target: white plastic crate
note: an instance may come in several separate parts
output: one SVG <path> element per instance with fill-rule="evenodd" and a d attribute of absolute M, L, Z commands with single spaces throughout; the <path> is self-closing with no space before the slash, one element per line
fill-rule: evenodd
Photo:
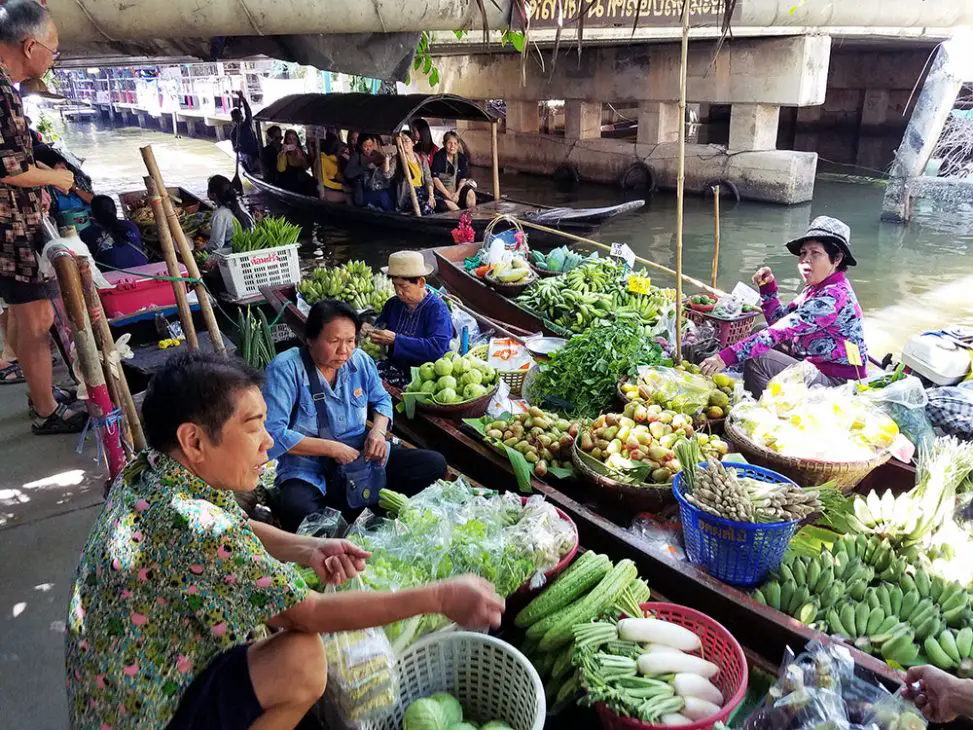
<path fill-rule="evenodd" d="M 300 264 L 298 255 L 299 243 L 291 245 L 238 254 L 219 252 L 217 254 L 220 272 L 227 290 L 233 299 L 245 299 L 258 295 L 261 286 L 296 284 L 301 280 Z"/>
<path fill-rule="evenodd" d="M 291 340 L 296 339 L 296 335 L 288 324 L 282 322 L 271 326 L 271 336 L 274 343 L 279 343 Z"/>

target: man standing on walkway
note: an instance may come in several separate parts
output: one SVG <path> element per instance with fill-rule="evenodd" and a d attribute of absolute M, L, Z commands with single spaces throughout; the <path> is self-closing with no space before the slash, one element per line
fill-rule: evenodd
<path fill-rule="evenodd" d="M 44 281 L 39 270 L 38 253 L 42 244 L 42 186 L 52 186 L 68 194 L 75 185 L 71 171 L 41 168 L 34 164 L 31 135 L 23 112 L 22 100 L 12 84 L 41 76 L 51 67 L 58 56 L 58 33 L 48 10 L 33 0 L 9 0 L 0 7 L 0 176 L 0 257 L 0 296 L 5 302 L 16 325 L 14 347 L 27 382 L 34 433 L 43 434 L 78 432 L 83 428 L 87 415 L 77 406 L 57 401 L 54 390 L 49 334 L 53 319 L 52 298 L 57 295 L 57 283 Z"/>
<path fill-rule="evenodd" d="M 251 173 L 259 171 L 260 149 L 254 128 L 251 109 L 242 90 L 237 93 L 240 107 L 232 109 L 231 116 L 233 123 L 231 130 L 232 149 L 237 153 L 241 164 L 246 172 Z"/>

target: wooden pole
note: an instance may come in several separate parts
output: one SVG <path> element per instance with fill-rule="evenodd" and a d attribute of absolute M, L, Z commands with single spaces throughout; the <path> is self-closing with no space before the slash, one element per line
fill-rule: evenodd
<path fill-rule="evenodd" d="M 610 252 L 611 247 L 595 240 L 545 226 L 521 219 L 516 220 L 523 226 L 538 230 L 549 234 L 563 237 L 570 240 Z M 692 277 L 683 274 L 679 278 L 695 286 L 719 296 L 724 296 L 724 292 Z M 642 264 L 676 277 L 678 272 L 665 266 L 635 255 L 635 260 Z"/>
<path fill-rule="evenodd" d="M 54 265 L 67 314 L 79 363 L 79 373 L 86 387 L 88 411 L 91 418 L 103 419 L 114 410 L 97 350 L 90 321 L 87 315 L 77 263 L 72 255 L 65 248 L 54 252 Z M 100 427 L 111 481 L 119 474 L 126 462 L 121 443 L 121 429 L 105 424 Z"/>
<path fill-rule="evenodd" d="M 689 21 L 690 14 L 689 10 L 690 0 L 683 0 L 682 13 L 682 25 L 681 56 L 679 82 L 679 124 L 677 174 L 676 240 L 675 261 L 676 275 L 675 330 L 676 343 L 674 361 L 678 364 L 682 359 L 682 330 L 681 326 L 682 306 L 682 270 L 684 206 L 686 127 L 685 118 L 686 113 Z"/>
<path fill-rule="evenodd" d="M 211 338 L 213 351 L 221 355 L 226 355 L 226 348 L 210 301 L 191 247 L 180 225 L 150 145 L 141 149 L 142 156 L 150 175 L 155 182 L 161 198 L 163 210 L 169 223 L 170 232 L 179 250 L 181 258 L 189 273 L 190 277 L 197 281 L 193 285 L 198 297 L 204 320 Z"/>
<path fill-rule="evenodd" d="M 500 200 L 499 162 L 498 147 L 498 122 L 495 121 L 491 123 L 491 143 L 492 165 L 492 173 L 493 195 L 496 201 Z"/>
<path fill-rule="evenodd" d="M 124 423 L 126 438 L 136 452 L 144 450 L 147 446 L 136 406 L 115 347 L 115 343 L 92 276 L 88 259 L 82 258 L 77 260 L 82 289 L 93 331 L 95 341 L 101 351 L 106 378 L 113 402 L 121 406 L 124 414 Z"/>
<path fill-rule="evenodd" d="M 721 229 L 720 212 L 720 184 L 713 186 L 714 196 L 714 248 L 711 271 L 711 286 L 715 288 L 717 283 L 719 260 Z"/>
<path fill-rule="evenodd" d="M 168 275 L 174 279 L 182 279 L 183 275 L 179 267 L 168 223 L 162 208 L 162 203 L 155 181 L 147 175 L 144 179 L 148 193 L 148 201 L 156 221 L 159 233 L 160 245 L 167 267 Z M 172 281 L 180 322 L 189 348 L 193 350 L 200 349 L 185 286 L 177 281 Z"/>
<path fill-rule="evenodd" d="M 408 162 L 405 155 L 400 135 L 396 133 L 395 140 L 399 160 L 404 178 L 409 188 L 414 215 L 421 217 L 421 209 L 415 189 L 412 183 Z"/>

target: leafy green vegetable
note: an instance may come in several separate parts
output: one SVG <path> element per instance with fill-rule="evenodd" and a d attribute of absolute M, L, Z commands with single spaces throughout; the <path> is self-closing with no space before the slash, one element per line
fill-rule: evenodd
<path fill-rule="evenodd" d="M 251 252 L 264 249 L 285 246 L 297 243 L 302 230 L 300 226 L 290 223 L 285 217 L 267 217 L 256 223 L 252 230 L 245 230 L 237 219 L 233 220 L 234 231 L 231 244 L 233 253 Z"/>
<path fill-rule="evenodd" d="M 533 392 L 541 396 L 559 398 L 558 394 L 572 394 L 573 415 L 592 418 L 609 409 L 615 400 L 618 380 L 621 376 L 636 377 L 638 366 L 665 363 L 663 349 L 659 343 L 647 336 L 641 319 L 636 315 L 619 313 L 612 322 L 605 321 L 599 326 L 572 337 L 564 348 L 552 354 L 549 362 L 540 364 L 540 372 L 533 386 Z"/>

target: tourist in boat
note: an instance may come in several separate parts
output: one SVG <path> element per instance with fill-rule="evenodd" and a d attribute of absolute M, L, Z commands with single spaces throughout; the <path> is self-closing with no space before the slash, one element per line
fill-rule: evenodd
<path fill-rule="evenodd" d="M 383 154 L 379 147 L 380 143 L 378 138 L 371 135 L 360 135 L 358 139 L 356 151 L 351 155 L 345 168 L 344 175 L 352 189 L 354 205 L 373 208 L 383 211 L 394 211 L 396 202 L 391 187 L 395 169 L 390 156 Z"/>
<path fill-rule="evenodd" d="M 257 171 L 260 154 L 259 144 L 253 124 L 252 112 L 248 102 L 243 92 L 237 91 L 238 106 L 231 111 L 231 119 L 233 123 L 230 132 L 231 145 L 245 171 L 252 174 Z"/>
<path fill-rule="evenodd" d="M 329 667 L 320 635 L 378 627 L 425 613 L 441 614 L 465 628 L 498 628 L 505 605 L 488 581 L 468 575 L 395 592 L 310 590 L 296 566 L 309 567 L 324 586 L 336 586 L 356 578 L 366 567 L 370 554 L 347 540 L 297 536 L 248 517 L 235 498 L 255 491 L 273 443 L 264 425 L 267 411 L 260 389 L 261 375 L 241 361 L 198 352 L 175 354 L 150 382 L 142 411 L 149 448 L 131 461 L 114 484 L 87 538 L 69 595 L 65 632 L 65 666 L 69 719 L 72 730 L 135 730 L 242 730 L 246 728 L 296 728 L 324 691 Z"/>
<path fill-rule="evenodd" d="M 419 251 L 400 251 L 390 254 L 387 267 L 381 269 L 391 279 L 397 295 L 387 301 L 373 327 L 368 327 L 367 335 L 372 342 L 387 347 L 387 359 L 379 364 L 383 377 L 394 386 L 403 387 L 411 380 L 411 367 L 437 360 L 448 351 L 454 328 L 449 310 L 444 301 L 426 288 L 426 279 L 432 272 Z"/>
<path fill-rule="evenodd" d="M 421 215 L 428 215 L 434 212 L 435 202 L 433 183 L 429 167 L 425 156 L 416 152 L 411 134 L 404 130 L 398 136 L 405 158 L 399 162 L 398 175 L 399 181 L 398 185 L 397 206 L 399 211 L 407 213 L 414 213 L 411 192 L 414 188 Z"/>
<path fill-rule="evenodd" d="M 460 139 L 456 131 L 449 131 L 444 136 L 443 141 L 444 147 L 435 153 L 431 167 L 437 203 L 437 211 L 444 212 L 470 208 L 476 206 L 475 182 L 468 178 L 468 160 L 466 155 L 462 153 Z"/>
<path fill-rule="evenodd" d="M 211 231 L 209 241 L 206 247 L 208 251 L 213 252 L 231 246 L 235 228 L 234 221 L 238 222 L 245 230 L 251 230 L 254 226 L 254 221 L 252 217 L 243 207 L 239 199 L 237 192 L 229 179 L 222 175 L 216 175 L 209 178 L 207 196 L 217 206 L 210 220 Z"/>
<path fill-rule="evenodd" d="M 97 264 L 107 270 L 128 268 L 147 264 L 148 261 L 138 227 L 133 221 L 118 219 L 116 204 L 113 199 L 104 195 L 98 195 L 93 198 L 91 208 L 91 224 L 79 233 L 81 240 L 86 244 Z"/>
<path fill-rule="evenodd" d="M 335 135 L 330 133 L 324 140 L 320 157 L 321 185 L 321 198 L 329 202 L 346 203 L 344 188 L 344 179 L 339 167 L 339 155 L 341 144 L 340 139 Z"/>
<path fill-rule="evenodd" d="M 427 162 L 431 167 L 433 158 L 440 148 L 434 143 L 430 127 L 427 121 L 421 118 L 416 118 L 411 122 L 416 151 L 426 157 Z"/>
<path fill-rule="evenodd" d="M 283 146 L 283 133 L 281 127 L 277 125 L 272 125 L 266 129 L 267 144 L 261 151 L 261 163 L 263 179 L 270 184 L 276 184 L 277 174 L 277 160 Z"/>
<path fill-rule="evenodd" d="M 738 363 L 743 363 L 745 388 L 755 396 L 759 396 L 773 377 L 800 360 L 806 360 L 818 369 L 814 384 L 832 386 L 867 377 L 867 356 L 862 327 L 863 312 L 845 272 L 857 263 L 850 249 L 850 228 L 840 220 L 822 215 L 814 220 L 804 235 L 787 243 L 787 249 L 799 259 L 798 270 L 805 285 L 803 292 L 787 306 L 781 304 L 774 274 L 768 266 L 756 271 L 752 281 L 760 288 L 761 305 L 769 327 L 703 361 L 703 374 L 711 375 Z"/>
<path fill-rule="evenodd" d="M 284 135 L 282 147 L 277 159 L 277 185 L 285 190 L 304 195 L 317 197 L 317 183 L 309 172 L 311 164 L 300 142 L 299 136 L 295 130 L 287 130 Z"/>
<path fill-rule="evenodd" d="M 267 429 L 274 441 L 269 457 L 278 459 L 276 479 L 279 495 L 279 517 L 283 528 L 295 532 L 305 518 L 331 507 L 341 511 L 350 521 L 366 506 L 374 505 L 389 473 L 388 486 L 411 496 L 446 474 L 446 460 L 436 452 L 391 445 L 387 439 L 394 406 L 371 357 L 356 347 L 362 324 L 357 314 L 349 305 L 334 300 L 314 303 L 308 315 L 305 331 L 307 345 L 281 353 L 269 364 L 264 392 L 268 410 Z"/>

